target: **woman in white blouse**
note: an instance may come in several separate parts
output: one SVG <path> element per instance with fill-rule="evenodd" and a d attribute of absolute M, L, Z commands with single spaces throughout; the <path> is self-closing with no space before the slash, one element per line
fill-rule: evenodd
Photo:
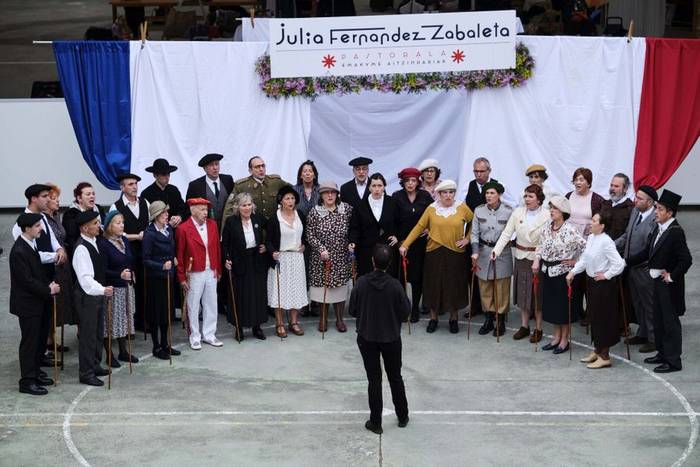
<path fill-rule="evenodd" d="M 608 350 L 619 341 L 619 318 L 617 281 L 615 278 L 623 272 L 625 263 L 619 254 L 612 239 L 605 232 L 612 220 L 607 211 L 593 216 L 590 228 L 591 233 L 588 237 L 584 252 L 566 278 L 570 285 L 576 274 L 586 271 L 587 298 L 592 338 L 596 349 L 580 361 L 588 364 L 587 368 L 596 369 L 612 366 Z"/>
<path fill-rule="evenodd" d="M 303 335 L 304 331 L 299 324 L 298 315 L 300 309 L 308 304 L 308 297 L 306 291 L 306 272 L 304 260 L 305 245 L 303 244 L 305 220 L 297 208 L 300 198 L 295 189 L 290 186 L 284 186 L 279 191 L 277 197 L 279 208 L 273 216 L 268 220 L 266 245 L 271 254 L 273 262 L 268 272 L 267 281 L 267 289 L 268 305 L 275 310 L 277 336 L 283 338 L 287 337 L 283 316 L 284 310 L 289 310 L 289 331 L 296 335 Z"/>

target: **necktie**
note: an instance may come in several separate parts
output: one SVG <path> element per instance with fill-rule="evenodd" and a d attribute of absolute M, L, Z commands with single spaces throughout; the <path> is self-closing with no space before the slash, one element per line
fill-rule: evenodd
<path fill-rule="evenodd" d="M 220 191 L 218 185 L 218 183 L 217 182 L 213 182 L 214 188 L 214 193 L 216 198 L 217 198 L 218 200 Z"/>
<path fill-rule="evenodd" d="M 642 215 L 641 212 L 638 216 L 637 220 L 635 224 L 635 226 L 637 226 L 641 224 L 642 220 Z"/>

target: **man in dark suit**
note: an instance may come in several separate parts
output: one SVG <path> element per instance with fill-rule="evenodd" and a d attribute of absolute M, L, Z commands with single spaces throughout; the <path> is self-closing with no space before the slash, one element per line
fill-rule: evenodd
<path fill-rule="evenodd" d="M 162 201 L 168 206 L 170 215 L 169 222 L 170 226 L 175 228 L 179 225 L 181 221 L 189 215 L 189 211 L 178 188 L 170 183 L 170 174 L 178 169 L 170 164 L 165 158 L 158 158 L 153 162 L 152 166 L 145 168 L 146 171 L 153 174 L 155 181 L 141 192 L 141 197 L 150 203 L 157 201 Z"/>
<path fill-rule="evenodd" d="M 486 183 L 498 181 L 490 177 L 491 171 L 490 163 L 488 159 L 484 157 L 480 157 L 474 160 L 473 166 L 474 180 L 470 181 L 465 201 L 473 213 L 478 206 L 486 203 L 485 194 L 483 187 Z M 470 306 L 472 306 L 472 316 L 483 312 L 478 284 L 473 290 L 473 295 Z M 472 255 L 471 245 L 467 245 L 467 252 L 468 257 Z M 472 278 L 472 272 L 470 269 L 469 274 L 469 281 L 471 284 Z M 468 313 L 464 316 L 468 317 Z"/>
<path fill-rule="evenodd" d="M 202 157 L 198 164 L 205 171 L 205 175 L 190 182 L 186 194 L 186 200 L 194 198 L 202 198 L 206 199 L 211 203 L 209 209 L 208 217 L 216 221 L 219 232 L 221 232 L 223 214 L 226 201 L 230 194 L 234 192 L 234 178 L 230 175 L 220 173 L 220 162 L 224 156 L 216 153 L 210 153 Z"/>
<path fill-rule="evenodd" d="M 669 373 L 681 370 L 682 336 L 682 329 L 679 317 L 685 313 L 685 299 L 684 276 L 692 264 L 692 258 L 689 251 L 683 229 L 675 218 L 681 196 L 665 189 L 659 198 L 656 208 L 656 220 L 658 227 L 651 235 L 649 239 L 648 261 L 649 273 L 654 280 L 653 290 L 654 298 L 654 327 L 655 341 L 658 352 L 654 357 L 647 358 L 643 362 L 657 365 L 653 371 L 657 373 Z"/>
<path fill-rule="evenodd" d="M 369 171 L 369 165 L 374 161 L 366 157 L 356 157 L 347 163 L 352 167 L 354 178 L 341 186 L 340 191 L 340 200 L 347 203 L 355 209 L 360 203 L 368 198 L 369 194 L 369 185 L 368 181 Z"/>
<path fill-rule="evenodd" d="M 35 213 L 22 213 L 17 220 L 17 224 L 21 231 L 11 250 L 9 261 L 11 278 L 10 301 L 10 313 L 18 316 L 22 336 L 19 349 L 19 356 L 21 376 L 19 383 L 19 392 L 34 395 L 45 395 L 48 391 L 43 387 L 55 384 L 39 367 L 44 354 L 45 336 L 50 320 L 42 315 L 47 313 L 47 304 L 51 296 L 60 292 L 60 286 L 48 278 L 42 265 L 36 241 L 42 233 L 42 215 Z"/>

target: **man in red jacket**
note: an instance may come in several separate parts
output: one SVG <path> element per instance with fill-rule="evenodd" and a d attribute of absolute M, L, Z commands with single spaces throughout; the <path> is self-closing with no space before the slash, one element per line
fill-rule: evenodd
<path fill-rule="evenodd" d="M 176 231 L 177 278 L 183 289 L 187 294 L 187 306 L 189 318 L 190 334 L 190 347 L 194 350 L 200 350 L 203 342 L 219 348 L 224 344 L 215 337 L 217 322 L 217 298 L 216 285 L 222 274 L 220 244 L 218 230 L 215 220 L 206 218 L 210 202 L 203 198 L 193 198 L 186 201 L 190 208 L 191 218 L 181 224 Z M 200 301 L 201 303 L 203 320 L 201 334 L 199 327 L 199 319 Z"/>

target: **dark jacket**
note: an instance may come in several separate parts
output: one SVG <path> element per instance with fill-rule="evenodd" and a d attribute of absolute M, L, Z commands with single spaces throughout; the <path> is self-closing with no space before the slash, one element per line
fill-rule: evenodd
<path fill-rule="evenodd" d="M 173 228 L 166 224 L 166 228 L 169 233 L 167 237 L 157 231 L 153 223 L 151 223 L 144 232 L 143 243 L 142 241 L 143 262 L 149 277 L 157 277 L 166 278 L 167 272 L 162 269 L 165 262 L 174 260 L 175 254 L 175 233 Z M 174 276 L 175 267 L 174 262 L 170 272 L 171 277 Z"/>
<path fill-rule="evenodd" d="M 409 201 L 406 191 L 403 189 L 393 193 L 392 196 L 397 206 L 397 238 L 401 241 L 405 239 L 416 224 L 428 206 L 434 202 L 433 198 L 427 191 L 420 189 L 416 190 L 416 197 L 413 203 Z"/>
<path fill-rule="evenodd" d="M 375 270 L 359 279 L 352 291 L 349 303 L 349 314 L 356 318 L 357 333 L 365 340 L 371 342 L 392 342 L 399 339 L 403 320 L 409 315 L 411 309 L 409 301 L 399 281 L 383 271 Z"/>
<path fill-rule="evenodd" d="M 207 186 L 205 178 L 205 175 L 190 182 L 186 194 L 186 199 L 197 198 L 207 198 Z M 230 195 L 234 190 L 234 180 L 232 176 L 227 174 L 219 174 L 219 178 L 222 184 Z"/>
<path fill-rule="evenodd" d="M 692 257 L 689 251 L 683 229 L 675 219 L 673 222 L 654 245 L 658 231 L 658 227 L 650 234 L 648 252 L 649 256 L 648 265 L 649 269 L 661 269 L 670 272 L 672 282 L 668 284 L 670 291 L 671 301 L 678 315 L 683 315 L 686 309 L 685 298 L 684 276 L 692 264 Z"/>
<path fill-rule="evenodd" d="M 606 233 L 614 240 L 616 240 L 625 233 L 630 217 L 632 210 L 635 207 L 634 202 L 627 198 L 624 202 L 620 203 L 613 207 L 611 200 L 604 200 L 600 213 L 607 212 L 611 217 L 611 225 L 606 227 Z"/>
<path fill-rule="evenodd" d="M 271 254 L 276 251 L 279 251 L 281 238 L 281 232 L 280 223 L 276 213 L 267 220 L 266 229 L 266 241 L 265 243 L 267 251 L 271 259 Z M 299 211 L 297 211 L 303 227 L 302 234 L 302 243 L 305 247 L 309 247 L 306 241 L 306 217 Z"/>
<path fill-rule="evenodd" d="M 75 207 L 70 207 L 63 215 L 62 222 L 65 232 L 65 245 L 66 251 L 72 258 L 72 253 L 75 248 L 75 244 L 80 237 L 80 230 L 76 220 L 77 215 L 82 211 Z M 104 215 L 102 209 L 98 206 L 97 208 L 100 214 L 100 222 L 102 223 L 104 219 Z"/>
<path fill-rule="evenodd" d="M 125 269 L 129 269 L 133 271 L 133 258 L 129 242 L 124 235 L 122 238 L 125 246 L 125 252 L 123 253 L 114 245 L 108 240 L 103 237 L 97 237 L 97 243 L 100 254 L 104 259 L 106 268 L 105 272 L 106 280 L 105 286 L 122 287 L 127 287 L 127 282 L 121 278 L 121 272 Z"/>
<path fill-rule="evenodd" d="M 473 213 L 476 207 L 486 203 L 485 196 L 483 189 L 480 193 L 476 179 L 475 179 L 470 182 L 468 186 L 468 190 L 467 194 L 465 198 L 465 202 L 468 206 Z M 496 179 L 492 178 L 488 181 L 498 182 Z"/>
<path fill-rule="evenodd" d="M 360 202 L 367 199 L 369 195 L 369 180 L 367 180 L 366 185 L 364 196 L 360 198 L 357 192 L 355 181 L 354 177 L 353 179 L 341 185 L 340 190 L 340 197 L 341 201 L 345 202 L 355 208 L 360 204 Z"/>
<path fill-rule="evenodd" d="M 236 215 L 232 215 L 227 220 L 224 228 L 222 242 L 224 259 L 230 259 L 232 263 L 232 270 L 235 275 L 242 276 L 249 273 L 266 271 L 270 264 L 269 257 L 266 253 L 260 254 L 256 248 L 253 253 L 255 271 L 247 271 L 245 257 L 247 253 L 245 238 L 240 217 Z M 257 247 L 265 242 L 263 232 L 266 222 L 265 218 L 257 214 L 251 216 Z"/>
<path fill-rule="evenodd" d="M 169 212 L 170 216 L 181 216 L 183 219 L 189 216 L 189 210 L 186 205 L 178 188 L 171 184 L 166 185 L 165 189 L 162 189 L 154 182 L 143 190 L 140 196 L 151 204 L 156 201 L 161 201 L 165 203 L 169 206 Z"/>
<path fill-rule="evenodd" d="M 34 251 L 20 235 L 15 242 L 10 252 L 9 262 L 11 283 L 10 288 L 10 313 L 22 318 L 37 317 L 42 315 L 46 301 L 50 299 L 49 281 L 44 272 L 38 252 Z"/>
<path fill-rule="evenodd" d="M 376 243 L 388 244 L 388 237 L 397 235 L 398 212 L 398 208 L 394 199 L 390 196 L 384 195 L 382 211 L 379 222 L 375 217 L 369 204 L 368 199 L 363 200 L 353 212 L 351 220 L 349 235 L 350 242 L 355 243 L 358 248 L 373 248 Z"/>

